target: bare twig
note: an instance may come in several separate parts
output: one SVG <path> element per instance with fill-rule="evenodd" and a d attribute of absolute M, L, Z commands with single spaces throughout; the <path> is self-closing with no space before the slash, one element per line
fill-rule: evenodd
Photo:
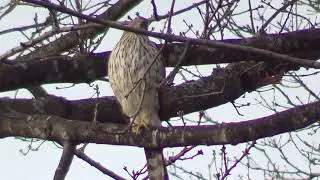
<path fill-rule="evenodd" d="M 236 160 L 232 166 L 228 168 L 226 163 L 225 166 L 226 169 L 224 170 L 226 170 L 220 179 L 222 180 L 226 179 L 229 174 L 230 176 L 230 173 L 232 170 L 233 169 L 237 166 L 237 163 L 238 165 L 240 161 L 249 154 L 250 149 L 255 146 L 256 142 L 257 141 L 252 141 L 252 142 L 249 147 L 246 148 L 243 152 L 243 153 L 240 158 Z"/>
<path fill-rule="evenodd" d="M 173 82 L 175 76 L 178 72 L 185 57 L 186 56 L 189 45 L 189 42 L 187 42 L 183 51 L 179 58 L 178 62 L 177 63 L 174 68 L 165 79 L 161 82 L 160 87 L 165 86 L 163 85 L 167 85 L 170 86 Z"/>
<path fill-rule="evenodd" d="M 186 8 L 180 10 L 173 13 L 172 16 L 178 15 L 182 13 L 186 12 L 190 10 L 203 4 L 208 2 L 210 0 L 204 0 L 197 3 L 194 3 L 194 4 Z M 169 17 L 170 15 L 170 13 L 169 13 L 165 15 L 158 15 L 158 19 L 154 17 L 149 18 L 150 21 L 165 19 Z"/>
<path fill-rule="evenodd" d="M 155 20 L 159 21 L 159 16 L 157 12 L 157 7 L 154 0 L 151 0 L 151 3 L 153 7 L 153 16 L 155 19 Z"/>
<path fill-rule="evenodd" d="M 8 9 L 0 15 L 0 20 L 5 16 L 11 12 L 16 8 L 19 3 L 19 0 L 11 0 L 9 4 L 8 2 L 8 5 L 5 6 L 9 8 Z"/>
<path fill-rule="evenodd" d="M 103 173 L 115 179 L 120 180 L 124 180 L 126 179 L 118 175 L 112 171 L 104 167 L 99 163 L 95 161 L 85 154 L 83 151 L 79 150 L 75 150 L 74 154 L 79 158 L 83 160 L 92 166 L 96 168 L 102 172 Z"/>
<path fill-rule="evenodd" d="M 272 15 L 260 28 L 258 32 L 260 33 L 258 34 L 264 34 L 265 32 L 265 28 L 271 23 L 274 18 L 276 18 L 279 13 L 283 11 L 288 7 L 293 4 L 297 2 L 297 0 L 291 0 L 293 1 L 289 1 L 280 8 L 274 13 Z"/>
<path fill-rule="evenodd" d="M 84 25 L 74 26 L 71 27 L 57 28 L 47 32 L 42 35 L 27 42 L 22 43 L 21 41 L 20 46 L 18 46 L 7 51 L 4 54 L 0 55 L 0 61 L 5 59 L 11 56 L 28 48 L 31 47 L 52 36 L 59 33 L 73 31 L 95 27 L 101 27 L 101 25 L 97 24 L 88 24 Z"/>

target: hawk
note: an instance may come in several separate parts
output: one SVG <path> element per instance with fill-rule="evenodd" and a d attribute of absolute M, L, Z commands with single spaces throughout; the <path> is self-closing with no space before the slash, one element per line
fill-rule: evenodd
<path fill-rule="evenodd" d="M 159 115 L 160 104 L 159 103 L 159 86 L 165 77 L 164 57 L 156 46 L 150 42 L 148 36 L 138 34 L 130 32 L 124 32 L 120 40 L 114 48 L 109 58 L 108 69 L 109 81 L 115 95 L 121 106 L 124 113 L 128 116 L 135 131 L 138 132 L 143 128 L 148 129 L 155 127 L 160 127 L 161 123 Z M 167 174 L 162 153 L 162 149 L 155 149 L 145 148 L 145 152 L 147 160 L 148 177 L 152 180 L 157 179 L 167 179 Z M 127 25 L 136 28 L 142 28 L 147 30 L 149 23 L 147 19 L 138 16 Z"/>

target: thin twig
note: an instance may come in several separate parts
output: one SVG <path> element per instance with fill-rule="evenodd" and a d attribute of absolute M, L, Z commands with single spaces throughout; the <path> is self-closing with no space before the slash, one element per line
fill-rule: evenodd
<path fill-rule="evenodd" d="M 83 160 L 100 171 L 105 174 L 115 179 L 120 180 L 124 180 L 126 179 L 118 175 L 112 171 L 104 167 L 99 163 L 95 161 L 85 154 L 83 151 L 79 150 L 75 150 L 74 154 L 79 158 Z"/>
<path fill-rule="evenodd" d="M 171 85 L 173 82 L 175 76 L 178 72 L 180 68 L 183 61 L 184 60 L 188 50 L 188 48 L 190 44 L 189 42 L 186 42 L 184 49 L 180 57 L 179 58 L 179 59 L 174 68 L 165 79 L 161 82 L 160 87 L 164 86 L 165 85 Z"/>
<path fill-rule="evenodd" d="M 154 0 L 151 0 L 151 3 L 153 7 L 153 16 L 155 19 L 155 20 L 159 21 L 159 16 L 157 12 L 157 7 Z"/>
<path fill-rule="evenodd" d="M 258 34 L 264 34 L 265 32 L 266 27 L 271 23 L 274 18 L 276 18 L 276 17 L 279 13 L 283 11 L 288 7 L 293 4 L 297 2 L 297 0 L 291 0 L 293 1 L 289 1 L 284 5 L 280 8 L 274 13 L 272 15 L 260 28 L 258 32 L 260 33 Z"/>
<path fill-rule="evenodd" d="M 88 24 L 84 25 L 81 25 L 69 27 L 57 28 L 50 31 L 46 32 L 42 35 L 27 42 L 22 43 L 21 41 L 20 45 L 7 51 L 3 54 L 0 57 L 0 61 L 5 59 L 11 56 L 28 48 L 31 47 L 36 44 L 56 34 L 64 32 L 75 31 L 89 28 L 96 27 L 101 27 L 101 25 L 97 24 Z"/>
<path fill-rule="evenodd" d="M 205 3 L 209 2 L 209 0 L 204 0 L 197 3 L 194 3 L 194 4 L 186 8 L 185 8 L 173 13 L 172 16 L 178 15 L 180 14 L 188 11 Z M 168 18 L 170 15 L 170 13 L 169 13 L 165 15 L 158 15 L 158 17 L 157 18 L 153 17 L 149 18 L 149 21 L 155 21 L 155 20 L 159 21 L 159 20 Z"/>
<path fill-rule="evenodd" d="M 231 174 L 230 173 L 232 170 L 233 169 L 237 166 L 237 163 L 238 165 L 240 161 L 249 154 L 250 149 L 255 146 L 256 142 L 255 140 L 253 141 L 252 142 L 249 147 L 247 147 L 240 158 L 236 160 L 232 166 L 225 171 L 223 175 L 220 179 L 222 180 L 226 179 L 227 176 Z"/>

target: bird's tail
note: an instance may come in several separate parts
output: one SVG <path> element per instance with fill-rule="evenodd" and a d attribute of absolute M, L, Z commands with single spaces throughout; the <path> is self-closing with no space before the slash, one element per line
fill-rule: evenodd
<path fill-rule="evenodd" d="M 148 148 L 144 148 L 147 161 L 147 164 L 148 176 L 150 180 L 169 180 L 168 175 L 165 164 L 164 158 L 162 153 L 163 149 Z"/>

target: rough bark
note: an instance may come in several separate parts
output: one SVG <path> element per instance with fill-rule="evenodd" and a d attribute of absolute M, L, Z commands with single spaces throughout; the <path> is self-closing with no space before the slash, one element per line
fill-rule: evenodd
<path fill-rule="evenodd" d="M 90 122 L 77 121 L 65 119 L 57 116 L 39 115 L 28 115 L 7 110 L 2 110 L 0 117 L 0 137 L 17 136 L 40 138 L 55 141 L 70 141 L 78 143 L 90 143 L 124 145 L 152 148 L 157 148 L 196 145 L 209 145 L 236 144 L 246 142 L 276 135 L 282 133 L 289 132 L 306 127 L 318 121 L 320 116 L 320 101 L 300 106 L 269 116 L 253 120 L 234 123 L 224 123 L 216 125 L 212 125 L 192 127 L 185 126 L 181 127 L 169 128 L 162 127 L 151 131 L 144 131 L 139 134 L 130 131 L 123 133 L 127 126 L 116 124 L 102 123 L 94 124 Z"/>
<path fill-rule="evenodd" d="M 40 61 L 37 59 L 29 61 L 18 61 L 10 65 L 3 65 L 0 69 L 0 91 L 5 91 L 37 85 L 52 83 L 70 82 L 73 83 L 90 82 L 107 75 L 106 65 L 110 51 L 86 55 L 79 55 L 75 57 L 59 56 L 51 57 Z M 314 60 L 319 59 L 320 55 L 320 46 L 317 44 L 320 40 L 320 29 L 309 29 L 304 30 L 280 34 L 269 35 L 263 38 L 231 39 L 222 41 L 229 43 L 238 44 L 260 48 L 290 55 L 296 57 L 304 58 Z M 261 56 L 254 56 L 249 53 L 225 49 L 216 49 L 199 46 L 190 46 L 183 62 L 183 65 L 216 64 L 221 63 L 229 63 L 243 61 L 267 61 L 274 65 L 277 59 L 272 59 Z M 175 66 L 185 46 L 180 44 L 169 44 L 164 50 L 164 54 L 167 60 L 167 66 Z M 292 65 L 289 70 L 295 70 L 298 68 Z"/>
<path fill-rule="evenodd" d="M 275 68 L 266 64 L 260 64 L 258 67 L 255 62 L 243 62 L 230 65 L 227 69 L 216 69 L 210 76 L 201 78 L 200 80 L 186 82 L 176 86 L 163 88 L 160 93 L 161 111 L 161 119 L 166 120 L 171 117 L 177 116 L 177 112 L 181 111 L 185 114 L 218 106 L 225 103 L 234 101 L 246 92 L 249 92 L 267 84 L 276 83 L 275 80 L 280 80 L 288 66 L 278 66 Z M 0 99 L 0 105 L 8 109 L 12 109 L 18 112 L 30 114 L 46 114 L 60 116 L 69 119 L 75 119 L 85 121 L 92 121 L 97 103 L 98 105 L 96 120 L 100 122 L 120 123 L 121 124 L 128 122 L 128 118 L 123 115 L 114 97 L 108 97 L 78 100 L 70 101 L 63 98 L 52 96 L 48 96 L 35 99 Z M 269 80 L 271 75 L 274 79 Z"/>

